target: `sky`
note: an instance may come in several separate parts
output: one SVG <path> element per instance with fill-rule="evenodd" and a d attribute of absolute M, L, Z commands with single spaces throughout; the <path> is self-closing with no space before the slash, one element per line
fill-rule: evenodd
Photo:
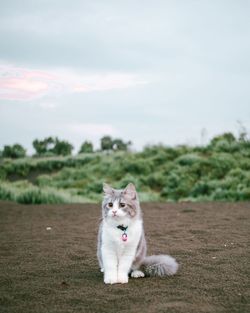
<path fill-rule="evenodd" d="M 73 0 L 9 0 L 0 2 L 0 150 L 5 145 L 20 143 L 32 154 L 32 141 L 50 136 L 57 136 L 72 143 L 76 153 L 82 141 L 91 140 L 97 149 L 102 136 L 107 135 L 133 141 L 133 149 L 140 150 L 146 145 L 160 143 L 171 146 L 181 144 L 197 145 L 207 143 L 213 136 L 230 131 L 238 135 L 240 122 L 249 130 L 250 116 L 250 0 L 244 0 L 121 0 Z"/>

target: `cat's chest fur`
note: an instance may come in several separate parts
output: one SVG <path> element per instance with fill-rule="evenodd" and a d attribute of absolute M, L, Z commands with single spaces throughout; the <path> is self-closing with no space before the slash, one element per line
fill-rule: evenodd
<path fill-rule="evenodd" d="M 110 224 L 105 221 L 103 221 L 102 230 L 102 244 L 107 246 L 117 253 L 117 255 L 121 255 L 125 252 L 134 251 L 137 247 L 142 234 L 143 227 L 142 220 L 137 220 L 132 223 L 128 225 L 126 232 L 127 236 L 127 241 L 122 241 L 122 236 L 124 232 L 120 229 L 117 228 L 118 225 L 122 225 L 126 227 L 127 225 L 125 224 Z"/>

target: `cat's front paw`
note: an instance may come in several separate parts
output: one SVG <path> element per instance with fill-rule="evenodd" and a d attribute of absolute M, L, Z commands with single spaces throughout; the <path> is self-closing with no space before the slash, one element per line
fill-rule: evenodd
<path fill-rule="evenodd" d="M 142 271 L 138 270 L 134 270 L 131 274 L 131 277 L 136 278 L 146 277 L 145 276 L 145 275 Z"/>
<path fill-rule="evenodd" d="M 123 283 L 128 283 L 128 274 L 124 273 L 126 274 L 122 273 L 118 273 L 118 277 L 117 282 L 120 283 L 125 284 Z"/>
<path fill-rule="evenodd" d="M 113 274 L 109 275 L 104 275 L 104 283 L 107 284 L 113 284 L 117 283 L 117 275 L 112 275 Z"/>

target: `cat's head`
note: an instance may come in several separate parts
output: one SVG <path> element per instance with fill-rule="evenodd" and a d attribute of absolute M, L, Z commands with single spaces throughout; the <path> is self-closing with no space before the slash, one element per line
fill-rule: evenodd
<path fill-rule="evenodd" d="M 140 215 L 140 209 L 138 196 L 135 187 L 132 183 L 129 183 L 126 188 L 119 190 L 113 188 L 107 184 L 103 184 L 104 198 L 103 196 L 102 208 L 103 218 L 110 218 L 114 220 L 118 220 L 124 218 L 133 218 Z"/>

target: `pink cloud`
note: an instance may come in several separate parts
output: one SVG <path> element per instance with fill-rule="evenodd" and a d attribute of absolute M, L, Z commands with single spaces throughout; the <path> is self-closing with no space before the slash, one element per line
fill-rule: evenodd
<path fill-rule="evenodd" d="M 48 73 L 40 71 L 32 70 L 10 66 L 4 65 L 6 66 L 0 66 L 0 99 L 15 100 L 29 100 L 40 97 L 46 94 L 50 90 L 51 86 L 50 87 L 51 82 L 54 78 L 54 76 Z"/>
<path fill-rule="evenodd" d="M 34 81 L 26 79 L 16 78 L 8 78 L 10 79 L 6 79 L 1 82 L 0 83 L 0 87 L 4 89 L 12 89 L 12 90 L 28 92 L 34 93 L 44 91 L 48 89 L 48 87 L 47 83 L 40 81 Z"/>
<path fill-rule="evenodd" d="M 57 94 L 61 95 L 67 93 L 81 93 L 99 91 L 103 91 L 115 89 L 128 88 L 147 83 L 147 82 L 140 79 L 132 74 L 123 73 L 119 74 L 115 73 L 99 74 L 80 74 L 67 70 L 44 71 L 24 68 L 7 65 L 0 65 L 0 99 L 15 100 L 30 100 L 48 95 L 52 95 Z"/>

